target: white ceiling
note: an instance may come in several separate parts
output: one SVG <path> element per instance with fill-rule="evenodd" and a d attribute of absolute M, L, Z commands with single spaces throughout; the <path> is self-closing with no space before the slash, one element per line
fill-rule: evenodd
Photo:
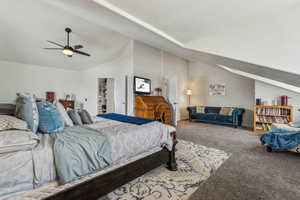
<path fill-rule="evenodd" d="M 136 17 L 148 23 L 174 37 L 178 40 L 184 43 L 204 37 L 220 33 L 238 27 L 244 27 L 257 22 L 271 19 L 295 6 L 300 4 L 299 0 L 253 0 L 249 1 L 237 0 L 228 0 L 224 1 L 220 0 L 153 0 L 149 1 L 133 0 L 107 0 L 107 1 Z"/>
<path fill-rule="evenodd" d="M 86 20 L 79 16 L 68 13 L 57 7 L 47 4 L 42 1 L 30 0 L 2 0 L 0 8 L 0 33 L 1 37 L 0 42 L 1 49 L 0 56 L 0 60 L 11 61 L 28 64 L 56 67 L 74 70 L 79 70 L 94 67 L 117 56 L 125 45 L 129 42 L 128 38 L 120 34 Z M 42 49 L 45 47 L 56 47 L 45 40 L 55 41 L 62 44 L 66 44 L 66 35 L 64 31 L 65 27 L 70 27 L 73 31 L 70 37 L 71 44 L 81 44 L 85 47 L 81 51 L 85 51 L 93 55 L 90 57 L 75 55 L 71 58 L 65 56 L 59 51 L 49 51 Z"/>
<path fill-rule="evenodd" d="M 1 36 L 0 45 L 6 47 L 7 51 L 0 53 L 0 59 L 9 60 L 20 62 L 73 69 L 83 69 L 94 66 L 115 57 L 130 39 L 137 40 L 172 53 L 192 61 L 199 61 L 209 63 L 213 65 L 223 65 L 230 68 L 261 76 L 299 87 L 300 83 L 300 70 L 297 66 L 300 50 L 300 40 L 298 36 L 300 31 L 297 21 L 300 17 L 299 9 L 300 5 L 296 0 L 260 0 L 246 1 L 229 0 L 225 3 L 217 0 L 173 0 L 153 1 L 124 0 L 120 1 L 110 0 L 115 6 L 104 0 L 42 0 L 38 1 L 30 0 L 7 0 L 0 6 L 0 32 Z M 72 41 L 83 44 L 86 48 L 84 50 L 92 54 L 92 57 L 77 56 L 70 59 L 58 53 L 45 51 L 41 49 L 49 45 L 44 41 L 49 40 L 62 42 L 66 39 L 63 31 L 66 26 L 70 26 L 74 31 Z"/>
<path fill-rule="evenodd" d="M 195 52 L 208 53 L 211 55 L 217 55 L 253 64 L 256 69 L 250 69 L 255 73 L 259 73 L 256 66 L 265 66 L 269 68 L 296 74 L 300 75 L 299 61 L 300 53 L 300 28 L 299 24 L 300 14 L 300 0 L 254 0 L 250 1 L 230 0 L 226 1 L 214 0 L 166 0 L 162 1 L 158 0 L 153 0 L 148 2 L 133 0 L 93 0 L 108 7 L 105 2 L 112 3 L 111 7 L 115 6 L 142 21 L 160 30 L 174 42 L 184 48 Z M 187 58 L 191 56 L 189 52 Z"/>

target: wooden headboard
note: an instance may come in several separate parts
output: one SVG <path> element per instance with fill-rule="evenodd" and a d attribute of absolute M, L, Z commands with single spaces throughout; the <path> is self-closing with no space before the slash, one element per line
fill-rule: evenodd
<path fill-rule="evenodd" d="M 11 104 L 0 104 L 0 115 L 14 115 L 15 111 L 15 105 Z"/>

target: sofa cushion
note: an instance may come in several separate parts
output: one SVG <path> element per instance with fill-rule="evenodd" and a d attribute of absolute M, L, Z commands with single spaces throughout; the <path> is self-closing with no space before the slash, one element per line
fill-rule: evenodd
<path fill-rule="evenodd" d="M 227 123 L 233 123 L 233 117 L 232 116 L 218 115 L 217 115 L 216 119 L 218 122 Z"/>
<path fill-rule="evenodd" d="M 205 107 L 205 113 L 210 113 L 219 114 L 221 108 L 219 107 Z"/>
<path fill-rule="evenodd" d="M 209 113 L 204 114 L 198 113 L 195 114 L 194 115 L 193 113 L 192 118 L 200 120 L 209 121 L 215 121 L 217 116 L 217 114 Z"/>

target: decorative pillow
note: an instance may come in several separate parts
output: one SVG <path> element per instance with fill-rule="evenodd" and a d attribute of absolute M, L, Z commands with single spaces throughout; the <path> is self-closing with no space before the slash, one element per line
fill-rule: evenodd
<path fill-rule="evenodd" d="M 39 125 L 39 115 L 36 103 L 36 99 L 35 98 L 32 94 L 26 93 L 19 93 L 17 94 L 16 107 L 15 116 L 20 119 L 22 119 L 27 122 L 28 126 L 29 129 L 33 131 L 32 132 L 36 133 Z"/>
<path fill-rule="evenodd" d="M 61 103 L 57 101 L 56 104 L 56 106 L 61 115 L 64 120 L 65 124 L 70 127 L 74 126 L 74 125 L 67 112 L 64 107 Z"/>
<path fill-rule="evenodd" d="M 230 116 L 231 116 L 234 109 L 232 108 L 224 107 L 223 106 L 220 110 L 219 114 L 221 115 Z"/>
<path fill-rule="evenodd" d="M 7 130 L 28 130 L 28 126 L 26 122 L 26 121 L 18 119 L 18 118 L 12 116 L 6 115 L 0 115 L 0 131 Z"/>
<path fill-rule="evenodd" d="M 205 106 L 197 106 L 196 108 L 196 112 L 199 113 L 200 113 L 204 114 L 205 112 Z"/>
<path fill-rule="evenodd" d="M 80 116 L 76 110 L 72 109 L 71 109 L 67 111 L 68 114 L 72 121 L 73 121 L 74 125 L 81 125 L 82 127 L 83 123 L 80 117 Z"/>
<path fill-rule="evenodd" d="M 87 110 L 82 110 L 78 112 L 83 123 L 84 124 L 92 124 L 93 122 L 91 117 Z"/>
<path fill-rule="evenodd" d="M 39 113 L 39 120 L 40 118 L 39 127 L 39 131 L 43 133 L 48 134 L 60 132 L 64 130 L 64 121 L 60 113 L 54 105 L 50 103 L 46 102 L 38 102 L 37 105 Z"/>

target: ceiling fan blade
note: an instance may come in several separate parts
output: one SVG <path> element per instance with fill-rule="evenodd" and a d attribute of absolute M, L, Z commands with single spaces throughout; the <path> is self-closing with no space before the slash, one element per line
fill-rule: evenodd
<path fill-rule="evenodd" d="M 64 48 L 64 46 L 58 43 L 47 40 L 47 42 L 48 42 L 61 47 Z"/>
<path fill-rule="evenodd" d="M 80 49 L 84 47 L 81 45 L 73 45 L 75 46 L 71 46 L 75 49 Z"/>
<path fill-rule="evenodd" d="M 76 50 L 73 50 L 74 53 L 76 53 L 87 56 L 90 56 L 90 54 L 80 51 Z"/>
<path fill-rule="evenodd" d="M 44 48 L 42 49 L 51 50 L 63 50 L 63 48 Z"/>

